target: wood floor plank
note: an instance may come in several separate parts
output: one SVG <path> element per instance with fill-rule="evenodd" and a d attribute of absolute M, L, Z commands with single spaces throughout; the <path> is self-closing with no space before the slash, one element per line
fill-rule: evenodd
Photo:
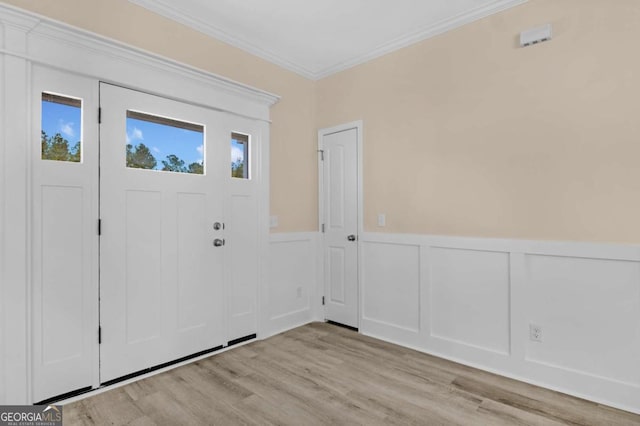
<path fill-rule="evenodd" d="M 202 394 L 209 398 L 225 402 L 232 404 L 250 396 L 254 393 L 245 387 L 241 386 L 232 379 L 228 378 L 223 374 L 219 374 L 216 370 L 209 368 L 205 368 L 203 365 L 197 364 L 186 366 L 191 368 L 182 368 L 171 371 L 175 377 L 180 379 L 189 385 L 189 389 L 184 393 L 191 395 L 195 393 Z"/>
<path fill-rule="evenodd" d="M 553 420 L 545 416 L 541 416 L 537 414 L 518 409 L 510 405 L 506 405 L 492 400 L 483 400 L 483 401 L 478 409 L 479 415 L 496 417 L 507 423 L 515 426 L 520 425 L 553 426 L 560 426 L 566 423 Z"/>
<path fill-rule="evenodd" d="M 77 408 L 78 412 L 78 418 L 82 420 L 76 424 L 102 425 L 100 424 L 128 424 L 144 416 L 144 412 L 136 407 L 132 400 L 122 387 L 112 391 L 103 393 L 79 402 L 78 407 L 69 406 L 69 409 Z M 69 420 L 65 417 L 65 424 L 74 424 L 73 420 Z"/>
<path fill-rule="evenodd" d="M 179 424 L 189 426 L 201 425 L 203 420 L 198 418 L 185 407 L 181 404 L 173 399 L 167 392 L 157 392 L 152 394 L 144 396 L 135 401 L 136 406 L 141 410 L 145 412 L 148 417 L 156 424 L 160 425 Z M 114 425 L 119 423 L 110 423 Z"/>
<path fill-rule="evenodd" d="M 286 402 L 283 404 L 273 402 L 255 394 L 235 404 L 235 408 L 245 413 L 255 424 L 264 425 L 294 425 L 294 419 L 304 418 L 308 413 L 299 409 L 295 405 Z M 307 424 L 311 426 L 321 425 L 320 421 L 312 417 L 308 417 L 309 420 Z"/>
<path fill-rule="evenodd" d="M 640 416 L 506 378 L 368 337 L 346 329 L 323 323 L 312 323 L 261 341 L 256 341 L 178 368 L 64 406 L 65 425 L 224 425 L 492 425 L 527 425 L 546 426 L 569 425 L 640 425 Z"/>
<path fill-rule="evenodd" d="M 480 396 L 485 399 L 491 400 L 543 417 L 569 425 L 600 425 L 604 419 L 600 419 L 598 404 L 592 402 L 568 397 L 572 404 L 567 404 L 560 400 L 543 402 L 528 394 L 523 394 L 506 389 L 502 386 L 468 377 L 459 377 L 454 380 L 453 385 L 460 389 Z M 617 424 L 617 419 L 613 416 L 609 416 L 608 424 Z"/>
<path fill-rule="evenodd" d="M 331 420 L 330 414 L 326 414 L 314 403 L 310 405 L 310 402 L 291 391 L 279 381 L 271 380 L 259 374 L 253 374 L 238 380 L 243 384 L 252 388 L 259 397 L 273 405 L 279 407 L 283 412 L 290 413 L 293 423 L 294 419 L 307 419 L 310 423 L 320 425 L 325 424 L 329 424 Z"/>
<path fill-rule="evenodd" d="M 63 407 L 63 418 L 66 424 L 71 424 L 85 426 L 95 425 L 94 421 L 83 402 L 81 401 L 72 405 L 67 405 Z"/>

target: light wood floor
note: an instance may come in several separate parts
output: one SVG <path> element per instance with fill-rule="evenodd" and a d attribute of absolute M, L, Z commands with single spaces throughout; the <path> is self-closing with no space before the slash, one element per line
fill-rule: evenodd
<path fill-rule="evenodd" d="M 484 372 L 360 335 L 349 330 L 322 323 L 313 323 L 262 341 L 257 341 L 182 367 L 64 406 L 65 425 L 123 424 L 140 425 L 201 425 L 270 424 L 293 425 L 385 424 L 446 425 L 640 425 L 640 416 L 596 404 Z"/>

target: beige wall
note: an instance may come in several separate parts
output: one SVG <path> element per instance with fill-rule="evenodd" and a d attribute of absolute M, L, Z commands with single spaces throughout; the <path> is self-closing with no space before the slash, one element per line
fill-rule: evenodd
<path fill-rule="evenodd" d="M 364 170 L 365 228 L 369 231 L 586 241 L 640 242 L 640 152 L 640 55 L 635 54 L 640 36 L 640 3 L 636 0 L 536 0 L 335 75 L 316 83 L 122 0 L 8 0 L 13 4 L 281 95 L 283 100 L 272 109 L 271 213 L 279 216 L 279 232 L 316 230 L 317 217 L 316 129 L 359 119 L 364 119 Z M 516 47 L 519 31 L 549 22 L 555 26 L 553 41 L 524 49 Z M 376 227 L 376 213 L 387 214 L 387 228 Z"/>
<path fill-rule="evenodd" d="M 364 171 L 365 229 L 371 231 L 563 240 L 607 241 L 640 243 L 640 53 L 640 3 L 636 0 L 532 0 L 526 4 L 412 46 L 320 81 L 317 90 L 317 127 L 326 127 L 358 119 L 364 119 Z M 517 47 L 517 35 L 523 30 L 550 22 L 554 25 L 553 41 L 523 49 Z M 387 228 L 377 228 L 376 213 L 387 213 Z"/>
<path fill-rule="evenodd" d="M 317 172 L 316 133 L 314 106 L 314 95 L 315 83 L 275 65 L 155 14 L 124 0 L 3 0 L 5 2 L 129 44 L 279 95 L 282 99 L 271 110 L 271 214 L 279 216 L 279 226 L 274 232 L 312 231 L 317 229 Z"/>

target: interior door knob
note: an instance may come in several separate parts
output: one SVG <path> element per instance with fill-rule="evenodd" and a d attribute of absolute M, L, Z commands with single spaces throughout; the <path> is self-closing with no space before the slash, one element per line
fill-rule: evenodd
<path fill-rule="evenodd" d="M 356 241 L 357 238 L 356 235 L 350 234 L 352 235 L 350 235 L 347 237 L 348 241 Z"/>
<path fill-rule="evenodd" d="M 219 247 L 225 245 L 225 240 L 223 239 L 214 239 L 213 244 L 215 247 Z"/>

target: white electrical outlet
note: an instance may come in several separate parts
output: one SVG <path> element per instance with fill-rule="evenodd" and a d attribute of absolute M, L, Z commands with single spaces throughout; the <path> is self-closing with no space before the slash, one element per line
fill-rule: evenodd
<path fill-rule="evenodd" d="M 379 213 L 378 216 L 378 226 L 381 227 L 382 227 L 386 226 L 386 215 L 383 213 Z"/>
<path fill-rule="evenodd" d="M 540 342 L 542 342 L 543 335 L 543 331 L 541 326 L 533 324 L 529 324 L 529 336 L 531 341 Z"/>
<path fill-rule="evenodd" d="M 302 296 L 302 289 L 301 287 L 297 287 L 297 298 L 301 298 Z"/>
<path fill-rule="evenodd" d="M 270 228 L 277 228 L 279 225 L 278 221 L 279 223 L 278 217 L 277 215 L 272 215 L 274 216 L 270 216 Z"/>

